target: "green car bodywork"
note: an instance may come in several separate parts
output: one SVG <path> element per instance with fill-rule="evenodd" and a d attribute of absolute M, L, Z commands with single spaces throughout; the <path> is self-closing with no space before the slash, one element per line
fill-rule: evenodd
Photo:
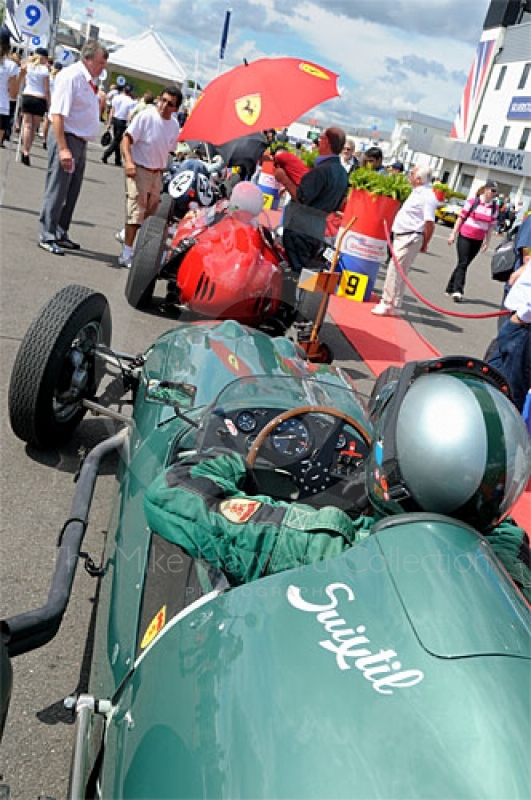
<path fill-rule="evenodd" d="M 270 338 L 231 322 L 190 325 L 163 335 L 147 353 L 134 406 L 134 425 L 123 453 L 104 561 L 89 692 L 97 700 L 111 701 L 91 716 L 88 730 L 78 739 L 77 752 L 84 764 L 84 780 L 97 787 L 96 796 L 119 798 L 360 798 L 525 798 L 530 785 L 529 734 L 531 631 L 527 605 L 496 559 L 484 538 L 465 525 L 437 515 L 403 515 L 376 523 L 372 535 L 338 557 L 231 588 L 221 571 L 190 559 L 185 552 L 148 529 L 143 509 L 143 493 L 158 473 L 182 453 L 201 449 L 204 421 L 225 391 L 243 404 L 257 387 L 254 376 L 267 375 L 278 408 L 292 407 L 295 380 L 309 391 L 322 384 L 329 398 L 344 398 L 344 410 L 371 431 L 366 412 L 346 375 L 333 367 L 309 365 L 289 340 Z"/>

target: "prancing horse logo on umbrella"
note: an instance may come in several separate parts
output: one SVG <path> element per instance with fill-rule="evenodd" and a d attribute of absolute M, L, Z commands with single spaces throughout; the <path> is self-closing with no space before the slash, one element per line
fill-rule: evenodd
<path fill-rule="evenodd" d="M 244 124 L 253 125 L 258 119 L 260 115 L 262 107 L 260 94 L 253 94 L 240 98 L 235 101 L 235 110 L 238 117 Z"/>
<path fill-rule="evenodd" d="M 330 76 L 320 69 L 314 65 L 308 63 L 302 62 L 299 66 L 300 70 L 311 76 L 326 80 L 330 80 Z"/>

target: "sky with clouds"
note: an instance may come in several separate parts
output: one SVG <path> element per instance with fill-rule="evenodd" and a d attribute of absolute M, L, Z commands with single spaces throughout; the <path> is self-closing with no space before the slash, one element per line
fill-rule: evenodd
<path fill-rule="evenodd" d="M 338 73 L 341 96 L 322 105 L 310 114 L 328 124 L 342 124 L 351 128 L 376 126 L 382 130 L 393 130 L 396 112 L 409 109 L 453 122 L 491 0 L 320 0 L 156 0 L 63 0 L 61 18 L 80 22 L 86 20 L 86 8 L 94 8 L 93 24 L 124 39 L 141 33 L 152 25 L 185 69 L 189 78 L 196 79 L 204 85 L 217 74 L 241 63 L 263 57 L 290 56 L 309 59 Z M 230 8 L 232 12 L 225 59 L 219 64 L 219 47 L 225 12 Z"/>

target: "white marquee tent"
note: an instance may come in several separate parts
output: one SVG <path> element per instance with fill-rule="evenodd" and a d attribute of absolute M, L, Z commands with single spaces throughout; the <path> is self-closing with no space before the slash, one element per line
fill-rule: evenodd
<path fill-rule="evenodd" d="M 156 32 L 152 28 L 137 37 L 129 39 L 124 45 L 115 51 L 110 53 L 107 66 L 107 72 L 122 71 L 126 77 L 131 79 L 138 78 L 153 81 L 164 84 L 175 84 L 182 86 L 186 78 L 186 72 Z"/>

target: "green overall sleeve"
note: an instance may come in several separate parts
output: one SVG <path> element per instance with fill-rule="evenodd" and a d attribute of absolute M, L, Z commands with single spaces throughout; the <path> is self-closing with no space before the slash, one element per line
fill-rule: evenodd
<path fill-rule="evenodd" d="M 306 505 L 274 500 L 267 496 L 246 494 L 241 488 L 246 482 L 248 471 L 240 455 L 224 454 L 192 466 L 181 464 L 172 466 L 155 479 L 145 494 L 145 510 L 149 526 L 160 535 L 181 546 L 194 557 L 201 558 L 223 570 L 233 584 L 247 583 L 262 576 L 336 556 L 369 533 L 372 518 L 361 517 L 353 522 L 342 510 L 330 507 L 315 509 Z"/>

